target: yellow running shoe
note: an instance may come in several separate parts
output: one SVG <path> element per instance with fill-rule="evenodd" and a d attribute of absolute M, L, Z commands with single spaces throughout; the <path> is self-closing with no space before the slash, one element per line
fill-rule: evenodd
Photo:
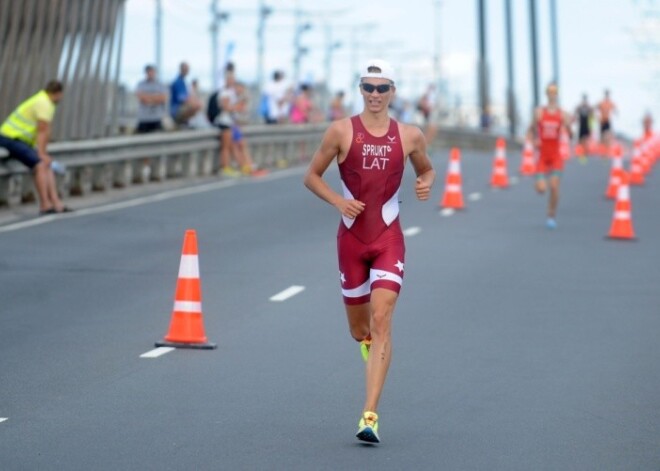
<path fill-rule="evenodd" d="M 368 361 L 369 354 L 371 342 L 371 337 L 369 334 L 369 336 L 360 342 L 360 348 L 362 356 L 363 359 L 365 363 Z"/>
<path fill-rule="evenodd" d="M 233 178 L 237 178 L 241 176 L 241 172 L 240 172 L 236 170 L 231 167 L 223 167 L 221 171 L 221 175 L 225 177 Z"/>
<path fill-rule="evenodd" d="M 365 411 L 362 416 L 359 422 L 359 427 L 355 437 L 362 441 L 372 443 L 379 443 L 380 441 L 378 434 L 378 416 L 375 412 Z"/>

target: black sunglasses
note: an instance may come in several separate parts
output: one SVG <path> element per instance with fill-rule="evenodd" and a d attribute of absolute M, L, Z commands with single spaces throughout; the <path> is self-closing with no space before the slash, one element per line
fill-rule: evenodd
<path fill-rule="evenodd" d="M 360 85 L 363 90 L 367 93 L 372 93 L 377 90 L 379 94 L 383 94 L 389 92 L 391 88 L 391 84 L 385 84 L 375 85 L 368 83 L 361 83 Z"/>

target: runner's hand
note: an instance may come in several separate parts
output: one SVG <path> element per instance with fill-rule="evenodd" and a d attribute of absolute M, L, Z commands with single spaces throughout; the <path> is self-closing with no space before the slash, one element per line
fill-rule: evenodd
<path fill-rule="evenodd" d="M 429 199 L 431 190 L 431 185 L 423 180 L 421 177 L 417 177 L 415 185 L 415 190 L 417 198 L 421 201 L 425 201 Z"/>
<path fill-rule="evenodd" d="M 359 215 L 363 211 L 365 207 L 364 203 L 358 200 L 344 199 L 336 206 L 343 216 L 353 219 Z"/>

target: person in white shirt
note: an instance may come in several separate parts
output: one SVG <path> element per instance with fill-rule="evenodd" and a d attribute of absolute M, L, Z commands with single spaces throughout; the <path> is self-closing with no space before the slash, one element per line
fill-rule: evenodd
<path fill-rule="evenodd" d="M 264 89 L 264 93 L 267 104 L 267 112 L 265 118 L 267 124 L 276 124 L 286 122 L 288 116 L 290 103 L 291 99 L 289 86 L 284 79 L 284 73 L 281 71 L 275 71 L 271 81 L 267 83 Z"/>

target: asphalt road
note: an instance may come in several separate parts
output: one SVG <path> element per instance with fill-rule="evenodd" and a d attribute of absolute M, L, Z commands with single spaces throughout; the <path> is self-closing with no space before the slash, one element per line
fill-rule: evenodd
<path fill-rule="evenodd" d="M 605 240 L 613 215 L 613 202 L 603 198 L 609 167 L 602 160 L 567 164 L 557 231 L 544 228 L 545 199 L 534 194 L 530 178 L 520 179 L 507 190 L 492 191 L 488 185 L 493 155 L 466 151 L 463 156 L 463 189 L 468 209 L 448 216 L 438 212 L 448 155 L 445 150 L 433 157 L 439 175 L 431 202 L 416 202 L 409 167 L 401 194 L 402 226 L 409 231 L 404 286 L 394 320 L 394 358 L 380 407 L 380 446 L 362 446 L 354 437 L 363 399 L 363 365 L 357 344 L 349 337 L 340 296 L 335 248 L 338 213 L 302 187 L 302 169 L 285 170 L 262 179 L 213 184 L 117 206 L 92 208 L 65 216 L 0 227 L 0 470 L 409 470 L 660 470 L 660 172 L 657 168 L 644 187 L 632 189 L 633 220 L 638 241 Z M 184 231 L 197 230 L 206 334 L 219 348 L 211 351 L 176 350 L 155 358 L 142 358 L 165 334 L 169 324 Z M 306 289 L 282 302 L 269 298 L 296 284 Z M 519 155 L 508 155 L 511 176 L 519 164 Z M 332 169 L 327 178 L 336 186 L 338 174 Z"/>

